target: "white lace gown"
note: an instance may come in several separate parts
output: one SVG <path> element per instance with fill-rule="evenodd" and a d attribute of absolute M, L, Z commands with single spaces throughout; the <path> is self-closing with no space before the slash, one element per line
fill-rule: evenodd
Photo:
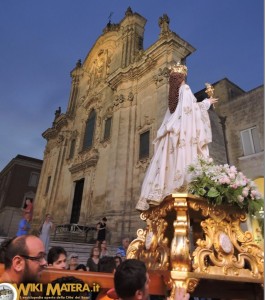
<path fill-rule="evenodd" d="M 149 209 L 149 205 L 159 205 L 165 197 L 178 190 L 189 182 L 189 179 L 186 170 L 188 165 L 196 160 L 199 155 L 205 157 L 209 157 L 208 143 L 212 142 L 212 136 L 208 110 L 211 104 L 208 98 L 198 103 L 189 86 L 186 83 L 179 88 L 179 101 L 175 111 L 172 115 L 168 108 L 161 126 L 157 132 L 157 136 L 154 142 L 154 155 L 147 170 L 142 186 L 140 198 L 135 208 L 142 211 Z"/>

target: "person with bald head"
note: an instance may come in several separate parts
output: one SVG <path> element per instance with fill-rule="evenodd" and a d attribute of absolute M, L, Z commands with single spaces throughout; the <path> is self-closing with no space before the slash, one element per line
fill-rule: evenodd
<path fill-rule="evenodd" d="M 0 278 L 0 282 L 13 283 L 19 284 L 22 283 L 35 283 L 39 282 L 41 274 L 44 269 L 47 265 L 45 250 L 43 243 L 40 238 L 32 235 L 23 235 L 15 238 L 8 239 L 2 242 L 0 248 L 0 257 L 2 262 L 4 263 L 5 269 L 1 277 Z"/>

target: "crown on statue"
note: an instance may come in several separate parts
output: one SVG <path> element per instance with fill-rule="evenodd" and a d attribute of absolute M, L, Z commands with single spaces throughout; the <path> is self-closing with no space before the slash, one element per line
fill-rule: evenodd
<path fill-rule="evenodd" d="M 182 74 L 187 75 L 188 68 L 184 65 L 182 65 L 179 61 L 178 63 L 173 65 L 169 67 L 170 71 L 170 73 L 178 73 Z"/>

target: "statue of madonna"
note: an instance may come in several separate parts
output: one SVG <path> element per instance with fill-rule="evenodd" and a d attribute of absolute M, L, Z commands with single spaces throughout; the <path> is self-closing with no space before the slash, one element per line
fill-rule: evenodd
<path fill-rule="evenodd" d="M 215 98 L 207 98 L 201 102 L 198 102 L 190 88 L 185 82 L 187 74 L 187 67 L 178 63 L 171 68 L 169 79 L 169 95 L 168 108 L 161 126 L 157 131 L 157 135 L 154 141 L 154 154 L 146 173 L 142 186 L 140 198 L 135 208 L 141 211 L 148 210 L 149 205 L 159 205 L 165 197 L 173 193 L 182 191 L 189 182 L 189 180 L 186 169 L 188 165 L 196 161 L 198 156 L 207 157 L 209 156 L 208 144 L 212 141 L 212 137 L 210 121 L 208 113 L 210 106 L 219 100 Z"/>

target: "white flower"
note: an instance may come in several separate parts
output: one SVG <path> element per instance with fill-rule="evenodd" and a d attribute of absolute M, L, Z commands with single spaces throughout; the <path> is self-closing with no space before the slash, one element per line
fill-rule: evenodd
<path fill-rule="evenodd" d="M 209 158 L 208 161 L 209 163 L 213 163 L 213 159 L 211 158 Z"/>
<path fill-rule="evenodd" d="M 237 199 L 241 204 L 243 202 L 244 198 L 244 196 L 243 198 L 240 194 L 237 198 Z"/>

